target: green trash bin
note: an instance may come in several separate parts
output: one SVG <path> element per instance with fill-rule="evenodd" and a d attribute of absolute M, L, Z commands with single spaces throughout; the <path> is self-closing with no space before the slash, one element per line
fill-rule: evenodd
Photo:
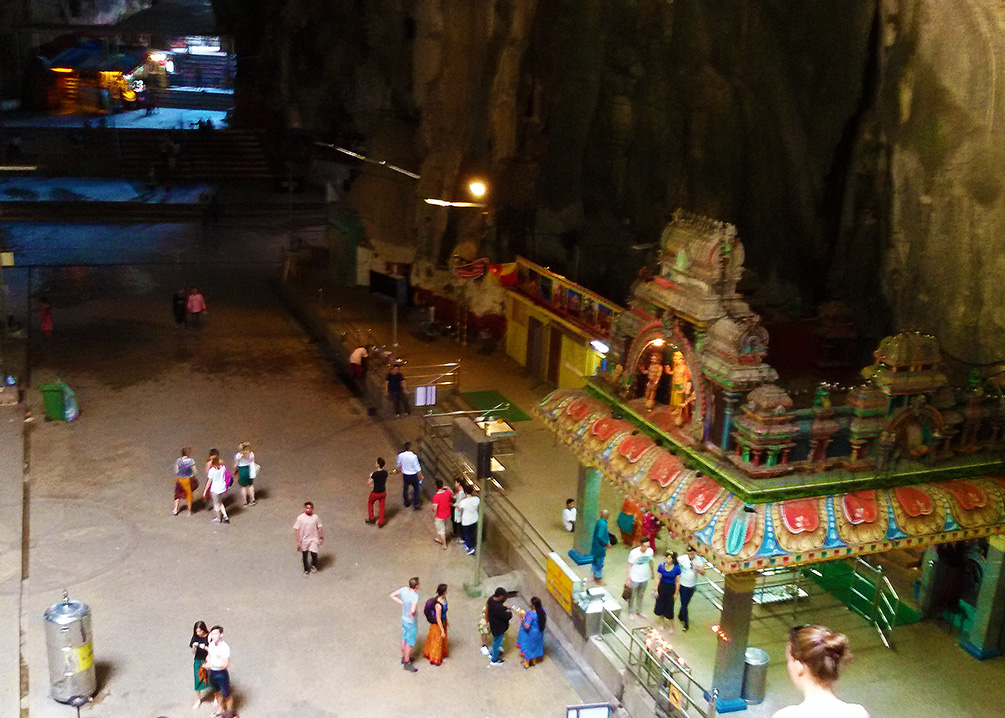
<path fill-rule="evenodd" d="M 65 411 L 64 398 L 64 384 L 58 383 L 49 383 L 41 385 L 40 389 L 43 395 L 45 410 L 45 416 L 46 420 L 63 420 Z"/>

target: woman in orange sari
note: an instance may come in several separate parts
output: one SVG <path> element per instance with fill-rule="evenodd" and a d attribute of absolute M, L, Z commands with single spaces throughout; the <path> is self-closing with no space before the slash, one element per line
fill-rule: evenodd
<path fill-rule="evenodd" d="M 427 614 L 427 621 L 431 618 L 436 619 L 431 624 L 424 644 L 423 655 L 428 658 L 432 665 L 441 665 L 444 658 L 448 657 L 447 624 L 447 610 L 448 606 L 446 597 L 447 585 L 442 583 L 437 586 L 435 601 L 432 607 L 432 616 Z"/>

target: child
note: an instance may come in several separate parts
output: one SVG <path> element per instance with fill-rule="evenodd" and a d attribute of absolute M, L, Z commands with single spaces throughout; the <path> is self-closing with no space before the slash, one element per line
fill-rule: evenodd
<path fill-rule="evenodd" d="M 575 506 L 575 501 L 572 497 L 566 500 L 566 507 L 562 512 L 562 522 L 566 531 L 573 532 L 575 528 L 575 523 L 577 516 L 577 510 Z"/>

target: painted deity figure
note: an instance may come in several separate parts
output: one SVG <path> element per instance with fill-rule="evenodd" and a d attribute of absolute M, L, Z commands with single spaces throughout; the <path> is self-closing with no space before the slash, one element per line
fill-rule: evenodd
<path fill-rule="evenodd" d="M 649 366 L 646 372 L 647 380 L 644 399 L 647 410 L 652 411 L 655 405 L 655 398 L 659 383 L 664 371 L 661 359 L 656 353 L 650 356 Z"/>
<path fill-rule="evenodd" d="M 691 405 L 694 400 L 692 378 L 682 353 L 678 351 L 673 354 L 672 365 L 666 368 L 671 374 L 670 408 L 676 415 L 676 426 L 681 426 L 686 420 L 690 419 L 690 411 Z"/>

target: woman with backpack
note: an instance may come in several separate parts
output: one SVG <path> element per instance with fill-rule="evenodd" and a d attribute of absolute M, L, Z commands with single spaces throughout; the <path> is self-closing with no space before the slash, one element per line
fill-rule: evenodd
<path fill-rule="evenodd" d="M 425 616 L 430 625 L 423 649 L 423 655 L 428 658 L 432 665 L 441 665 L 444 658 L 448 656 L 447 629 L 448 624 L 446 619 L 448 605 L 446 597 L 447 589 L 447 584 L 441 583 L 437 587 L 435 596 L 427 600 L 424 610 Z"/>
<path fill-rule="evenodd" d="M 221 462 L 218 451 L 214 450 L 210 454 L 210 459 L 207 465 L 207 483 L 203 493 L 203 497 L 205 501 L 208 495 L 212 496 L 213 508 L 215 515 L 213 523 L 231 523 L 224 504 L 224 497 L 229 489 L 233 479 L 231 474 Z"/>
<path fill-rule="evenodd" d="M 546 623 L 546 615 L 540 597 L 531 597 L 531 609 L 523 613 L 521 622 L 517 637 L 517 646 L 521 654 L 522 662 L 525 669 L 540 661 L 543 657 L 544 639 L 543 633 Z"/>

